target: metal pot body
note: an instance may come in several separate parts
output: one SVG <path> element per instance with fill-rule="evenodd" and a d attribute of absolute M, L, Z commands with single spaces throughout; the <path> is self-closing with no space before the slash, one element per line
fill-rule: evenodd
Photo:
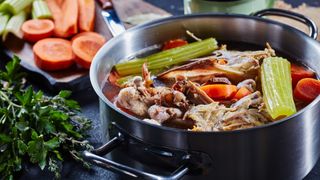
<path fill-rule="evenodd" d="M 195 176 L 190 177 L 217 179 L 260 179 L 302 179 L 312 168 L 318 159 L 320 151 L 320 96 L 302 110 L 290 117 L 264 126 L 231 132 L 193 132 L 151 125 L 119 110 L 103 94 L 102 89 L 107 75 L 112 67 L 121 60 L 155 44 L 160 44 L 168 40 L 185 36 L 187 29 L 200 38 L 215 37 L 218 41 L 242 44 L 251 44 L 262 48 L 267 41 L 277 51 L 287 55 L 315 70 L 320 75 L 320 44 L 303 33 L 288 26 L 260 18 L 240 15 L 192 15 L 194 16 L 176 17 L 158 21 L 134 28 L 109 41 L 98 53 L 93 62 L 90 73 L 92 84 L 102 103 L 101 109 L 102 121 L 112 123 L 132 137 L 154 146 L 189 152 L 199 152 L 207 154 L 213 163 L 206 170 Z"/>

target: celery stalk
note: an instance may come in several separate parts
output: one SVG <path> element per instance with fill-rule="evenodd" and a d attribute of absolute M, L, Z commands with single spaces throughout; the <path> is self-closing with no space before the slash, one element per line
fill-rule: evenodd
<path fill-rule="evenodd" d="M 291 77 L 290 62 L 284 58 L 276 57 L 271 57 L 264 59 L 261 69 L 261 75 L 262 89 L 264 97 L 263 98 L 268 112 L 274 120 L 289 116 L 295 113 L 296 111 L 295 103 L 294 103 L 292 90 Z"/>
<path fill-rule="evenodd" d="M 179 64 L 188 60 L 210 54 L 213 51 L 218 48 L 217 41 L 213 38 L 209 38 L 202 41 L 190 43 L 190 44 L 183 46 L 167 50 L 154 54 L 144 58 L 139 58 L 114 65 L 117 71 L 120 76 L 124 76 L 133 74 L 137 74 L 141 72 L 141 68 L 143 63 L 147 62 L 148 69 L 150 70 L 161 69 L 169 67 L 176 64 Z"/>
<path fill-rule="evenodd" d="M 21 11 L 23 10 L 28 6 L 32 4 L 33 0 L 5 0 L 2 4 L 1 2 L 0 8 L 0 12 L 4 12 L 12 14 L 17 14 Z"/>
<path fill-rule="evenodd" d="M 4 31 L 10 17 L 8 14 L 0 14 L 0 23 L 1 21 L 0 26 L 0 37 L 3 33 L 3 31 Z"/>
<path fill-rule="evenodd" d="M 21 27 L 22 25 L 25 21 L 27 16 L 25 11 L 21 11 L 21 12 L 11 17 L 11 18 L 8 22 L 3 32 L 2 40 L 5 41 L 6 39 L 8 34 L 11 33 L 13 34 L 17 37 L 22 38 L 22 34 Z"/>
<path fill-rule="evenodd" d="M 52 15 L 50 11 L 46 2 L 42 0 L 36 0 L 33 2 L 32 9 L 32 15 L 34 19 L 51 19 L 52 17 Z"/>

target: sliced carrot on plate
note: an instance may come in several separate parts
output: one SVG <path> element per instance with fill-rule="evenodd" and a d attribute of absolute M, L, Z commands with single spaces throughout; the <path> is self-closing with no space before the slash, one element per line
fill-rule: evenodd
<path fill-rule="evenodd" d="M 78 21 L 79 27 L 79 31 L 92 31 L 94 30 L 95 16 L 95 1 L 93 0 L 78 0 L 79 6 L 79 16 Z"/>
<path fill-rule="evenodd" d="M 206 85 L 201 87 L 202 90 L 211 98 L 215 100 L 226 100 L 230 99 L 235 95 L 237 91 L 237 87 L 235 85 L 217 84 L 212 84 L 210 85 Z"/>
<path fill-rule="evenodd" d="M 101 41 L 105 42 L 106 40 L 103 36 L 95 32 L 82 32 L 77 34 L 73 37 L 72 37 L 71 41 L 72 43 L 75 39 L 80 37 L 87 36 L 98 39 L 100 41 Z"/>
<path fill-rule="evenodd" d="M 28 41 L 31 42 L 36 42 L 42 39 L 52 36 L 54 28 L 54 24 L 51 20 L 45 19 L 34 19 L 24 22 L 21 29 L 23 33 L 23 38 Z"/>
<path fill-rule="evenodd" d="M 35 63 L 38 67 L 44 70 L 50 71 L 61 70 L 68 68 L 73 65 L 75 56 L 72 50 L 71 42 L 67 40 L 59 38 L 47 38 L 39 41 L 33 46 L 33 48 Z"/>
<path fill-rule="evenodd" d="M 78 1 L 76 0 L 62 0 L 64 1 L 58 0 L 46 0 L 47 3 L 49 8 L 52 13 L 55 25 L 54 34 L 55 36 L 60 37 L 66 38 L 71 36 L 77 33 L 78 31 Z"/>
<path fill-rule="evenodd" d="M 305 79 L 301 79 L 297 84 L 294 90 L 294 97 L 299 100 L 306 102 L 310 102 L 314 100 L 319 94 L 320 96 L 320 81 L 316 79 L 310 78 L 303 78 Z"/>
<path fill-rule="evenodd" d="M 72 43 L 72 49 L 76 56 L 76 59 L 75 59 L 78 64 L 87 69 L 89 69 L 94 56 L 97 52 L 103 45 L 105 42 L 105 40 L 100 40 L 90 36 L 83 36 L 75 39 Z"/>

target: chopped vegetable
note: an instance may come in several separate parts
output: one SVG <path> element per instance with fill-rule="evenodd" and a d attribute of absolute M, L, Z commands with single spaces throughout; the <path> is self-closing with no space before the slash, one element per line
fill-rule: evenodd
<path fill-rule="evenodd" d="M 93 38 L 98 39 L 100 42 L 100 40 L 102 41 L 106 41 L 106 39 L 101 35 L 95 32 L 83 32 L 76 34 L 73 38 L 72 36 L 71 42 L 73 42 L 76 38 L 84 36 L 89 36 Z"/>
<path fill-rule="evenodd" d="M 52 71 L 56 70 L 60 70 L 68 68 L 72 65 L 73 65 L 75 56 L 72 50 L 71 42 L 67 40 L 58 38 L 47 38 L 39 41 L 33 46 L 34 57 L 36 65 L 40 68 L 44 70 Z"/>
<path fill-rule="evenodd" d="M 283 58 L 277 57 L 271 57 L 264 59 L 261 69 L 261 77 L 263 94 L 264 94 L 263 98 L 267 108 L 268 112 L 274 120 L 288 116 L 292 115 L 296 112 L 296 108 L 294 103 L 292 89 L 290 67 L 290 62 Z"/>
<path fill-rule="evenodd" d="M 4 2 L 0 4 L 0 12 L 11 13 L 9 14 L 14 14 L 14 15 L 19 13 L 32 4 L 33 0 L 5 0 Z"/>
<path fill-rule="evenodd" d="M 188 60 L 210 54 L 213 51 L 218 48 L 217 41 L 213 38 L 209 38 L 203 41 L 195 42 L 191 43 L 187 45 L 171 49 L 159 52 L 144 58 L 138 58 L 130 61 L 126 61 L 122 63 L 115 65 L 115 69 L 116 69 L 120 76 L 124 76 L 133 74 L 137 74 L 141 73 L 141 69 L 142 65 L 146 62 L 149 69 L 150 70 L 158 69 L 162 69 L 173 65 L 182 63 Z"/>
<path fill-rule="evenodd" d="M 87 69 L 89 69 L 94 56 L 97 52 L 103 45 L 105 43 L 105 39 L 99 39 L 89 36 L 83 36 L 75 39 L 72 43 L 72 49 L 76 56 L 76 59 L 75 59 L 78 64 Z"/>
<path fill-rule="evenodd" d="M 59 2 L 61 1 L 55 0 L 48 0 L 46 1 L 47 3 L 50 11 L 51 11 L 55 25 L 55 27 L 54 32 L 55 36 L 65 38 L 69 37 L 77 33 L 78 31 L 78 25 L 77 27 L 78 19 L 78 1 L 76 0 L 66 0 Z"/>
<path fill-rule="evenodd" d="M 0 23 L 1 21 L 0 26 L 0 37 L 2 35 L 10 18 L 10 15 L 6 14 L 0 14 Z"/>
<path fill-rule="evenodd" d="M 230 99 L 235 95 L 237 91 L 237 87 L 235 85 L 219 84 L 213 84 L 211 85 L 206 85 L 201 87 L 201 88 L 208 96 L 214 100 L 226 100 Z"/>
<path fill-rule="evenodd" d="M 49 179 L 61 179 L 60 175 L 64 164 L 64 160 L 69 161 L 72 159 L 88 168 L 88 164 L 82 159 L 81 152 L 84 150 L 90 150 L 93 148 L 86 139 L 87 133 L 91 126 L 91 121 L 80 115 L 80 107 L 77 102 L 69 98 L 72 92 L 67 91 L 62 91 L 57 95 L 53 97 L 49 97 L 43 94 L 43 92 L 36 90 L 31 86 L 27 87 L 23 80 L 25 74 L 19 71 L 20 60 L 16 57 L 6 65 L 5 71 L 0 71 L 1 88 L 0 95 L 1 102 L 0 107 L 0 175 L 0 179 L 4 180 L 17 179 L 21 178 L 21 171 L 25 171 L 25 166 L 32 164 L 42 169 L 46 169 L 43 173 L 51 172 L 56 178 Z"/>
<path fill-rule="evenodd" d="M 32 9 L 32 15 L 34 19 L 51 19 L 52 17 L 52 15 L 50 11 L 46 2 L 42 0 L 36 0 L 33 2 Z"/>
<path fill-rule="evenodd" d="M 316 79 L 310 78 L 304 78 L 298 82 L 294 90 L 294 97 L 299 100 L 306 102 L 310 102 L 314 100 L 319 94 L 320 96 L 320 81 Z"/>
<path fill-rule="evenodd" d="M 185 40 L 181 39 L 173 39 L 175 40 L 171 40 L 164 43 L 162 50 L 166 50 L 182 46 L 186 45 L 189 43 Z"/>
<path fill-rule="evenodd" d="M 23 38 L 28 41 L 31 42 L 36 42 L 42 39 L 47 38 L 53 35 L 54 25 L 54 24 L 51 20 L 43 19 L 34 19 L 24 22 L 24 24 L 22 26 Z"/>
<path fill-rule="evenodd" d="M 21 11 L 21 12 L 11 17 L 11 18 L 8 22 L 3 32 L 2 40 L 5 41 L 7 37 L 10 33 L 14 34 L 16 37 L 21 38 L 22 38 L 23 35 L 22 34 L 21 27 L 24 22 L 25 21 L 27 16 L 25 11 Z"/>
<path fill-rule="evenodd" d="M 299 81 L 304 78 L 311 78 L 315 77 L 315 73 L 312 71 L 305 68 L 305 67 L 294 64 L 291 65 L 291 70 L 292 84 L 294 88 L 298 82 Z"/>
<path fill-rule="evenodd" d="M 236 93 L 233 98 L 237 100 L 239 100 L 244 97 L 252 93 L 249 89 L 245 87 L 241 87 Z"/>
<path fill-rule="evenodd" d="M 95 1 L 93 0 L 78 0 L 79 6 L 79 17 L 78 21 L 79 27 L 79 31 L 85 31 L 85 32 L 94 30 L 95 16 Z"/>

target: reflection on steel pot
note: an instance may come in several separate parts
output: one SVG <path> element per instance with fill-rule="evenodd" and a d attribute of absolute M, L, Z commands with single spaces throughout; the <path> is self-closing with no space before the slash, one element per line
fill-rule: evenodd
<path fill-rule="evenodd" d="M 269 13 L 293 17 L 297 20 L 305 22 L 310 28 L 312 38 L 295 29 L 285 25 L 258 17 L 239 15 L 219 15 L 215 14 L 174 17 L 157 21 L 133 28 L 109 41 L 97 54 L 91 67 L 90 76 L 92 84 L 101 101 L 100 110 L 106 136 L 109 125 L 121 133 L 100 148 L 92 152 L 84 152 L 84 156 L 87 160 L 107 169 L 128 174 L 129 176 L 157 179 L 197 178 L 202 179 L 208 178 L 213 179 L 302 179 L 312 168 L 318 159 L 320 151 L 320 96 L 306 107 L 294 115 L 279 121 L 258 127 L 227 132 L 194 132 L 149 124 L 120 110 L 104 96 L 102 88 L 111 69 L 118 61 L 134 54 L 146 48 L 156 44 L 160 44 L 168 40 L 185 36 L 185 31 L 189 30 L 201 38 L 214 37 L 219 41 L 237 45 L 245 49 L 254 46 L 261 47 L 268 41 L 273 48 L 291 58 L 299 61 L 320 74 L 320 44 L 313 39 L 317 34 L 317 29 L 311 21 L 300 15 L 277 10 L 268 10 Z M 140 162 L 129 165 L 122 164 L 116 158 L 110 159 L 101 156 L 119 148 L 130 150 L 133 157 Z M 170 173 L 160 173 L 152 168 L 161 161 L 166 165 L 158 168 L 168 167 Z M 150 168 L 143 168 L 141 162 L 146 163 Z"/>

